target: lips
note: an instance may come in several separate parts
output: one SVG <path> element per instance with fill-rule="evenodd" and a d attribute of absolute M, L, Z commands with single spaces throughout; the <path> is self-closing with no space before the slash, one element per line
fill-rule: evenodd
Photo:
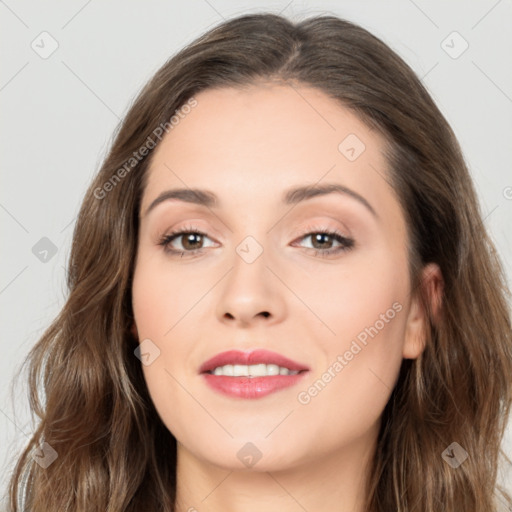
<path fill-rule="evenodd" d="M 209 372 L 213 370 L 217 367 L 221 367 L 227 365 L 239 365 L 274 364 L 295 371 L 310 370 L 307 365 L 294 361 L 278 353 L 261 349 L 248 351 L 231 350 L 220 353 L 203 363 L 199 369 L 200 374 Z"/>
<path fill-rule="evenodd" d="M 259 349 L 245 352 L 236 350 L 225 351 L 210 359 L 201 365 L 199 372 L 205 383 L 214 391 L 230 398 L 243 399 L 258 399 L 266 396 L 297 385 L 308 375 L 309 366 L 290 359 L 278 353 L 266 350 Z M 260 376 L 240 376 L 218 375 L 211 371 L 218 367 L 226 367 L 230 365 L 234 367 L 241 365 L 248 367 L 255 365 L 267 365 L 267 371 L 270 366 L 285 368 L 294 372 L 294 374 L 284 374 Z"/>

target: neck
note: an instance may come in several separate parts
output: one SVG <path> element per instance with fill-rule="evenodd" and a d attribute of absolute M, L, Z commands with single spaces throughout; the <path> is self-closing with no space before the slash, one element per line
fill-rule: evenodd
<path fill-rule="evenodd" d="M 298 463 L 281 470 L 276 464 L 276 470 L 264 471 L 256 471 L 257 465 L 252 469 L 228 468 L 220 467 L 195 456 L 178 442 L 176 512 L 259 512 L 263 510 L 270 512 L 290 512 L 320 510 L 324 512 L 364 512 L 365 493 L 368 475 L 368 467 L 375 453 L 378 428 L 378 423 L 373 428 L 347 446 Z"/>

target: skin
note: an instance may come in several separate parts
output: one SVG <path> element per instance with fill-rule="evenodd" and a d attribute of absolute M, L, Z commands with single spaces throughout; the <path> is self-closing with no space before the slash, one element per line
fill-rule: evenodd
<path fill-rule="evenodd" d="M 368 461 L 373 457 L 381 416 L 396 381 L 403 358 L 417 358 L 424 348 L 425 315 L 411 289 L 408 275 L 407 234 L 403 211 L 386 177 L 388 173 L 382 137 L 344 107 L 314 88 L 261 83 L 242 90 L 230 88 L 203 91 L 196 96 L 198 105 L 169 132 L 155 151 L 140 209 L 140 236 L 133 284 L 134 332 L 140 341 L 148 338 L 160 349 L 160 355 L 143 369 L 150 395 L 163 422 L 178 441 L 177 511 L 271 511 L 290 512 L 309 510 L 362 512 Z M 209 388 L 197 371 L 202 363 L 221 351 L 232 349 L 267 348 L 310 366 L 310 373 L 297 385 L 255 400 L 229 398 Z M 285 206 L 280 197 L 290 186 L 337 183 L 356 191 L 370 203 L 379 217 L 374 217 L 364 205 L 349 196 L 333 193 Z M 147 208 L 160 193 L 171 188 L 203 188 L 217 194 L 221 207 L 210 208 L 177 200 L 164 201 L 146 215 Z M 396 302 L 402 307 L 338 373 L 332 366 L 365 328 L 374 325 Z M 157 242 L 173 229 L 191 226 L 207 234 L 187 246 L 186 235 L 173 240 L 172 247 L 181 251 L 204 247 L 202 254 L 169 255 Z M 334 229 L 355 240 L 354 248 L 324 257 L 313 252 L 341 246 L 332 238 L 315 245 L 311 233 L 320 233 Z M 440 271 L 433 263 L 424 268 L 424 282 L 435 306 L 438 302 Z M 337 147 L 351 133 L 365 143 L 365 150 L 352 162 Z M 264 252 L 249 264 L 235 250 L 247 236 L 253 236 Z M 298 394 L 306 390 L 331 367 L 331 380 L 306 405 L 298 400 Z M 248 468 L 236 455 L 250 441 L 262 454 L 260 461 Z"/>

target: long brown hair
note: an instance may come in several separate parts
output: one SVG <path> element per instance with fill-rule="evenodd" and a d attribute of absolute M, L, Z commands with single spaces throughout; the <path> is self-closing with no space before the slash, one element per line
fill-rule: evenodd
<path fill-rule="evenodd" d="M 172 116 L 198 92 L 212 87 L 242 87 L 264 81 L 315 87 L 353 111 L 386 139 L 391 182 L 406 216 L 410 246 L 409 270 L 415 292 L 422 300 L 429 317 L 426 348 L 417 360 L 403 360 L 398 382 L 385 409 L 375 458 L 369 471 L 366 511 L 376 512 L 487 512 L 496 510 L 497 470 L 512 397 L 512 328 L 504 270 L 484 225 L 472 181 L 454 134 L 415 73 L 388 46 L 361 27 L 333 16 L 319 16 L 295 22 L 274 14 L 252 14 L 229 20 L 209 31 L 167 61 L 142 90 L 117 131 L 109 153 L 85 195 L 75 227 L 68 271 L 68 298 L 63 309 L 28 355 L 30 406 L 40 420 L 37 429 L 17 463 L 9 487 L 12 511 L 55 512 L 174 511 L 176 480 L 176 440 L 161 421 L 148 394 L 139 359 L 133 355 L 138 343 L 132 333 L 131 285 L 138 238 L 138 212 L 153 150 L 132 162 L 133 155 L 151 139 L 156 147 L 160 139 L 155 131 L 158 126 L 169 128 Z M 441 313 L 434 318 L 425 290 L 419 279 L 421 267 L 430 261 L 439 264 L 444 281 Z M 44 469 L 33 456 L 34 449 L 49 445 L 58 457 Z M 454 441 L 469 455 L 456 469 L 442 458 L 447 448 L 453 457 Z"/>

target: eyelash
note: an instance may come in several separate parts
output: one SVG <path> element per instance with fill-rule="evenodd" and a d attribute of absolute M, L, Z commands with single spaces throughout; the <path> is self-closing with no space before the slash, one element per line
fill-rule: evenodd
<path fill-rule="evenodd" d="M 314 251 L 314 256 L 326 257 L 353 249 L 355 244 L 353 239 L 344 236 L 336 230 L 308 227 L 305 233 L 299 237 L 299 241 L 314 234 L 323 234 L 334 238 L 342 246 L 325 250 L 306 248 Z M 198 230 L 192 226 L 186 226 L 181 229 L 173 231 L 168 234 L 162 236 L 157 244 L 164 247 L 165 252 L 171 255 L 183 257 L 184 254 L 191 255 L 199 255 L 204 252 L 204 248 L 187 251 L 183 251 L 170 248 L 171 242 L 183 235 L 188 234 L 194 234 L 207 237 L 207 234 Z"/>

